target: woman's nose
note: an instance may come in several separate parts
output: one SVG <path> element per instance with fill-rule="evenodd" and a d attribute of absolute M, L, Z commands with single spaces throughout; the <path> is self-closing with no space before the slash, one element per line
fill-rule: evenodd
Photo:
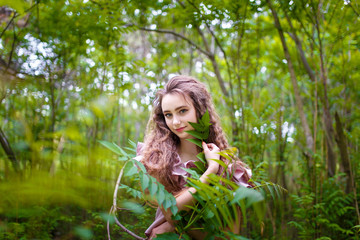
<path fill-rule="evenodd" d="M 180 119 L 176 116 L 174 116 L 173 119 L 173 124 L 176 125 L 180 124 Z"/>

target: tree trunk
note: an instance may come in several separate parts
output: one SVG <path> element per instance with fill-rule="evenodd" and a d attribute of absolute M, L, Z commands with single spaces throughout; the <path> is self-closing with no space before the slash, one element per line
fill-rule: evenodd
<path fill-rule="evenodd" d="M 296 101 L 296 105 L 299 112 L 301 122 L 304 132 L 306 140 L 306 145 L 307 149 L 306 149 L 305 153 L 309 158 L 309 167 L 313 167 L 313 161 L 311 156 L 312 155 L 308 152 L 311 151 L 313 147 L 313 139 L 306 116 L 303 109 L 303 103 L 301 98 L 299 89 L 296 77 L 295 72 L 288 48 L 286 43 L 284 35 L 277 13 L 273 7 L 271 1 L 267 0 L 267 2 L 274 17 L 274 22 L 277 29 L 279 33 L 285 56 L 289 70 L 292 84 L 293 86 L 295 99 Z"/>
<path fill-rule="evenodd" d="M 335 113 L 336 129 L 336 141 L 340 151 L 341 163 L 340 161 L 342 171 L 347 174 L 347 180 L 346 193 L 349 193 L 352 188 L 350 161 L 348 153 L 347 148 L 346 138 L 344 134 L 342 124 L 339 116 L 337 112 Z"/>
<path fill-rule="evenodd" d="M 326 136 L 327 165 L 328 175 L 331 177 L 335 175 L 336 163 L 336 156 L 333 150 L 334 146 L 334 130 L 332 126 L 332 121 L 329 108 L 329 103 L 327 95 L 326 74 L 326 70 L 324 66 L 323 58 L 322 43 L 321 39 L 319 37 L 320 53 L 320 58 L 322 82 L 324 86 L 324 97 L 322 98 L 323 102 L 323 109 L 324 113 L 323 114 L 324 128 Z M 315 74 L 307 60 L 304 53 L 301 42 L 297 35 L 290 19 L 286 12 L 284 10 L 287 21 L 289 24 L 292 33 L 290 35 L 294 41 L 296 45 L 300 58 L 307 73 L 311 80 L 316 84 L 317 80 Z M 320 33 L 319 27 L 317 28 L 318 36 Z"/>
<path fill-rule="evenodd" d="M 336 129 L 336 141 L 340 150 L 341 159 L 341 163 L 343 171 L 345 172 L 347 176 L 347 180 L 346 193 L 350 193 L 352 191 L 354 195 L 355 203 L 355 207 L 357 215 L 358 220 L 358 224 L 360 224 L 360 218 L 359 205 L 357 201 L 357 194 L 356 183 L 352 173 L 351 164 L 351 162 L 348 153 L 347 146 L 346 137 L 344 133 L 340 118 L 337 112 L 335 113 Z"/>
<path fill-rule="evenodd" d="M 0 127 L 0 142 L 7 156 L 11 162 L 15 171 L 18 172 L 20 169 L 19 163 L 17 159 L 16 158 L 15 154 L 12 149 L 8 141 L 6 136 Z"/>
<path fill-rule="evenodd" d="M 336 165 L 336 156 L 333 150 L 334 146 L 334 129 L 332 125 L 332 118 L 330 112 L 330 108 L 327 93 L 327 70 L 325 66 L 324 53 L 323 49 L 324 49 L 321 37 L 320 36 L 320 14 L 322 6 L 322 1 L 320 1 L 318 5 L 318 9 L 315 15 L 317 35 L 319 44 L 320 62 L 320 67 L 321 79 L 323 84 L 323 88 L 324 94 L 322 99 L 323 101 L 323 116 L 325 127 L 326 140 L 327 152 L 327 157 L 328 175 L 331 177 L 335 175 Z"/>

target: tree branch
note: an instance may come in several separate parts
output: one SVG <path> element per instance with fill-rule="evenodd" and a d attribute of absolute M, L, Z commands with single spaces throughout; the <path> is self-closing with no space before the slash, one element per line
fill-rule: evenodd
<path fill-rule="evenodd" d="M 13 38 L 12 48 L 10 52 L 9 60 L 8 61 L 7 68 L 9 68 L 11 63 L 13 54 L 15 49 L 15 45 L 17 37 L 16 36 L 15 28 L 14 28 L 13 32 L 13 36 L 14 40 Z"/>
<path fill-rule="evenodd" d="M 359 18 L 360 16 L 360 15 L 353 6 L 349 0 L 348 2 L 348 6 L 350 6 L 354 12 Z"/>
<path fill-rule="evenodd" d="M 186 41 L 192 46 L 194 47 L 202 53 L 209 57 L 212 55 L 211 53 L 203 49 L 198 45 L 191 40 L 181 34 L 171 30 L 161 29 L 152 29 L 143 27 L 139 27 L 139 26 L 133 25 L 134 26 L 138 27 L 138 30 L 139 29 L 144 31 L 153 32 L 161 33 L 166 34 L 170 34 L 180 38 Z"/>
<path fill-rule="evenodd" d="M 205 19 L 204 19 L 202 14 L 199 8 L 195 6 L 196 5 L 192 2 L 188 0 L 186 1 L 189 2 L 196 10 L 200 15 L 202 19 L 203 19 L 205 24 L 211 35 L 214 39 L 216 44 L 220 49 L 224 56 L 226 62 L 229 67 L 227 60 L 227 56 L 226 53 L 223 48 L 221 44 L 220 43 L 220 42 L 214 33 Z"/>
<path fill-rule="evenodd" d="M 7 25 L 2 32 L 1 31 L 0 38 L 1 38 L 5 32 L 14 20 L 17 16 L 16 12 L 14 15 L 8 23 Z"/>
<path fill-rule="evenodd" d="M 216 36 L 207 22 L 204 18 L 200 10 L 194 3 L 189 0 L 187 0 L 196 10 L 200 15 L 202 19 L 203 19 L 206 26 L 211 35 L 214 39 L 216 44 L 220 49 L 221 52 L 223 53 L 225 62 L 227 66 L 228 73 L 230 80 L 230 85 L 232 81 L 230 67 L 227 57 L 227 55 L 221 44 L 219 40 Z M 203 33 L 202 35 L 203 39 L 204 39 Z M 199 29 L 198 30 L 199 32 Z M 208 50 L 209 52 L 209 49 Z M 232 90 L 232 87 L 231 88 Z"/>
<path fill-rule="evenodd" d="M 315 81 L 315 75 L 313 70 L 312 69 L 305 56 L 305 54 L 302 47 L 302 44 L 296 33 L 292 23 L 288 15 L 286 9 L 285 12 L 285 16 L 290 27 L 292 33 L 288 33 L 290 36 L 294 41 L 297 47 L 300 57 L 305 68 L 310 78 L 314 83 Z"/>
<path fill-rule="evenodd" d="M 116 183 L 114 192 L 113 197 L 113 204 L 109 212 L 111 216 L 112 214 L 117 225 L 121 227 L 124 231 L 132 236 L 137 239 L 141 240 L 145 240 L 145 239 L 137 235 L 128 229 L 120 223 L 116 216 L 116 212 L 118 208 L 117 205 L 117 199 L 118 191 L 121 180 L 126 164 L 124 164 L 124 165 L 121 169 Z M 108 239 L 111 240 L 110 231 L 110 222 L 108 219 L 107 224 Z"/>
<path fill-rule="evenodd" d="M 225 83 L 221 75 L 219 67 L 215 59 L 215 57 L 213 53 L 211 53 L 208 44 L 202 31 L 198 28 L 197 29 L 202 38 L 203 39 L 206 50 L 203 49 L 198 45 L 186 37 L 176 32 L 170 30 L 160 29 L 151 29 L 137 26 L 140 30 L 152 32 L 162 33 L 165 34 L 171 34 L 180 38 L 186 41 L 191 45 L 193 46 L 202 53 L 206 55 L 210 60 L 212 63 L 214 69 L 215 75 L 216 75 L 221 89 L 223 93 L 226 97 L 229 97 L 229 94 L 225 86 Z"/>

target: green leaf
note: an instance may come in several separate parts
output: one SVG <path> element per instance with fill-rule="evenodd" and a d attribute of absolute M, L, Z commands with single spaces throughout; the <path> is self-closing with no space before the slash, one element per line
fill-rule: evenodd
<path fill-rule="evenodd" d="M 133 164 L 139 167 L 139 168 L 142 172 L 147 173 L 145 166 L 139 161 L 133 159 L 133 160 L 130 161 L 134 163 Z"/>
<path fill-rule="evenodd" d="M 149 178 L 146 173 L 140 172 L 139 174 L 140 178 L 141 186 L 143 190 L 147 189 L 149 185 Z"/>
<path fill-rule="evenodd" d="M 191 131 L 186 131 L 187 133 L 196 138 L 200 140 L 204 140 L 205 139 L 203 135 L 205 135 L 201 132 L 200 132 L 193 130 L 189 130 Z"/>
<path fill-rule="evenodd" d="M 186 139 L 186 140 L 195 144 L 199 147 L 202 148 L 202 141 L 198 139 Z"/>
<path fill-rule="evenodd" d="M 218 163 L 220 164 L 218 165 L 220 165 L 226 169 L 227 169 L 228 166 L 221 160 L 217 159 L 210 159 Z"/>
<path fill-rule="evenodd" d="M 104 212 L 100 213 L 99 216 L 105 221 L 110 223 L 108 224 L 113 224 L 115 222 L 114 215 Z"/>
<path fill-rule="evenodd" d="M 208 110 L 206 110 L 206 111 L 202 117 L 201 118 L 202 123 L 207 127 L 209 127 L 211 125 L 210 120 L 210 118 Z"/>
<path fill-rule="evenodd" d="M 266 186 L 270 193 L 273 199 L 276 199 L 275 196 L 272 186 L 268 184 L 266 184 Z"/>
<path fill-rule="evenodd" d="M 178 209 L 176 205 L 172 205 L 170 208 L 171 211 L 173 215 L 176 215 L 178 211 Z"/>
<path fill-rule="evenodd" d="M 166 196 L 164 203 L 163 201 L 163 206 L 165 210 L 172 206 L 172 202 L 171 198 L 168 197 L 170 196 Z"/>
<path fill-rule="evenodd" d="M 137 144 L 129 139 L 128 141 L 132 148 L 136 150 L 137 148 Z"/>
<path fill-rule="evenodd" d="M 125 149 L 135 154 L 136 154 L 136 149 L 128 147 L 124 147 L 124 149 Z"/>
<path fill-rule="evenodd" d="M 204 152 L 201 152 L 198 154 L 197 155 L 196 157 L 203 163 L 206 164 L 207 163 Z"/>
<path fill-rule="evenodd" d="M 225 236 L 229 237 L 226 239 L 239 240 L 249 240 L 251 239 L 238 235 L 237 235 L 229 231 L 226 231 L 225 234 Z"/>
<path fill-rule="evenodd" d="M 195 179 L 199 179 L 200 177 L 198 173 L 194 170 L 193 170 L 186 168 L 182 168 L 182 169 L 192 175 L 190 176 Z"/>
<path fill-rule="evenodd" d="M 207 208 L 205 209 L 204 218 L 210 218 L 214 217 L 214 213 L 210 210 Z"/>
<path fill-rule="evenodd" d="M 122 149 L 114 143 L 109 142 L 107 141 L 99 140 L 98 142 L 100 143 L 107 148 L 113 152 L 119 155 L 126 156 L 128 157 L 128 154 Z"/>
<path fill-rule="evenodd" d="M 280 199 L 282 195 L 280 191 L 279 190 L 278 185 L 274 185 L 276 184 L 272 185 L 275 190 L 276 194 L 278 199 Z"/>
<path fill-rule="evenodd" d="M 123 156 L 119 156 L 118 159 L 120 161 L 127 161 L 128 159 L 128 157 Z"/>
<path fill-rule="evenodd" d="M 142 196 L 142 192 L 139 191 L 135 189 L 129 187 L 125 185 L 121 184 L 118 189 L 125 189 L 127 193 L 128 193 L 135 198 L 141 198 Z"/>
<path fill-rule="evenodd" d="M 144 213 L 144 209 L 140 204 L 133 202 L 127 201 L 125 201 L 121 203 L 121 206 L 129 210 L 134 213 L 138 214 L 142 214 Z"/>
<path fill-rule="evenodd" d="M 75 235 L 79 236 L 82 239 L 92 239 L 94 237 L 93 234 L 92 230 L 88 228 L 80 226 L 78 226 L 74 228 Z"/>
<path fill-rule="evenodd" d="M 162 234 L 157 234 L 155 239 L 154 237 L 154 240 L 170 240 L 179 239 L 179 235 L 178 235 L 175 233 L 164 233 Z"/>
<path fill-rule="evenodd" d="M 209 132 L 210 133 L 208 126 L 207 128 L 203 133 L 203 135 L 202 133 L 203 140 L 207 140 L 209 136 Z"/>
<path fill-rule="evenodd" d="M 148 187 L 150 194 L 150 195 L 154 195 L 157 191 L 158 187 L 156 180 L 156 178 L 154 182 L 154 178 L 150 177 L 151 181 L 149 183 L 149 189 Z"/>
<path fill-rule="evenodd" d="M 230 161 L 233 159 L 225 152 L 227 151 L 220 151 L 218 154 L 228 160 Z"/>
<path fill-rule="evenodd" d="M 208 111 L 206 111 L 204 115 L 199 119 L 198 118 L 198 123 L 189 122 L 189 123 L 194 129 L 195 130 L 185 131 L 188 133 L 192 136 L 198 139 L 189 140 L 188 138 L 189 141 L 194 143 L 201 148 L 202 148 L 202 146 L 201 142 L 206 140 L 208 138 L 209 134 L 209 126 L 211 125 Z"/>
<path fill-rule="evenodd" d="M 131 176 L 135 174 L 135 172 L 136 174 L 138 170 L 137 167 L 133 164 L 134 163 L 130 161 L 128 162 L 127 162 L 125 167 L 124 170 L 124 176 Z"/>
<path fill-rule="evenodd" d="M 206 130 L 208 128 L 202 124 L 198 123 L 191 122 L 187 122 L 197 131 L 202 132 Z"/>
<path fill-rule="evenodd" d="M 206 170 L 205 164 L 204 163 L 200 161 L 197 161 L 193 163 L 195 164 L 195 165 L 200 172 L 201 173 L 198 173 L 202 175 Z"/>
<path fill-rule="evenodd" d="M 240 186 L 235 192 L 235 194 L 233 200 L 232 199 L 231 204 L 238 202 L 241 200 L 246 199 L 246 207 L 248 207 L 257 202 L 263 201 L 264 199 L 264 197 L 257 191 L 256 190 Z"/>
<path fill-rule="evenodd" d="M 164 194 L 165 189 L 161 189 L 159 186 L 156 196 L 156 197 L 158 204 L 158 205 L 162 205 L 163 201 L 164 203 L 165 197 L 165 192 Z"/>
<path fill-rule="evenodd" d="M 171 194 L 169 194 L 169 199 L 170 199 L 173 206 L 176 206 L 177 203 L 175 197 Z"/>

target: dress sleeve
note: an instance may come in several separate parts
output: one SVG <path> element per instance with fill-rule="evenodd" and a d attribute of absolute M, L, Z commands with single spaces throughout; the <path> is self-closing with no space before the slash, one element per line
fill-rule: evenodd
<path fill-rule="evenodd" d="M 132 158 L 138 161 L 141 161 L 143 157 L 142 154 L 142 152 L 144 147 L 144 143 L 140 142 L 138 142 L 136 150 L 136 157 Z"/>
<path fill-rule="evenodd" d="M 233 176 L 232 180 L 239 185 L 246 187 L 250 187 L 252 186 L 248 183 L 252 175 L 252 171 L 250 169 L 243 166 L 241 166 L 241 164 L 237 162 L 235 162 L 228 165 L 228 172 L 233 175 Z"/>

